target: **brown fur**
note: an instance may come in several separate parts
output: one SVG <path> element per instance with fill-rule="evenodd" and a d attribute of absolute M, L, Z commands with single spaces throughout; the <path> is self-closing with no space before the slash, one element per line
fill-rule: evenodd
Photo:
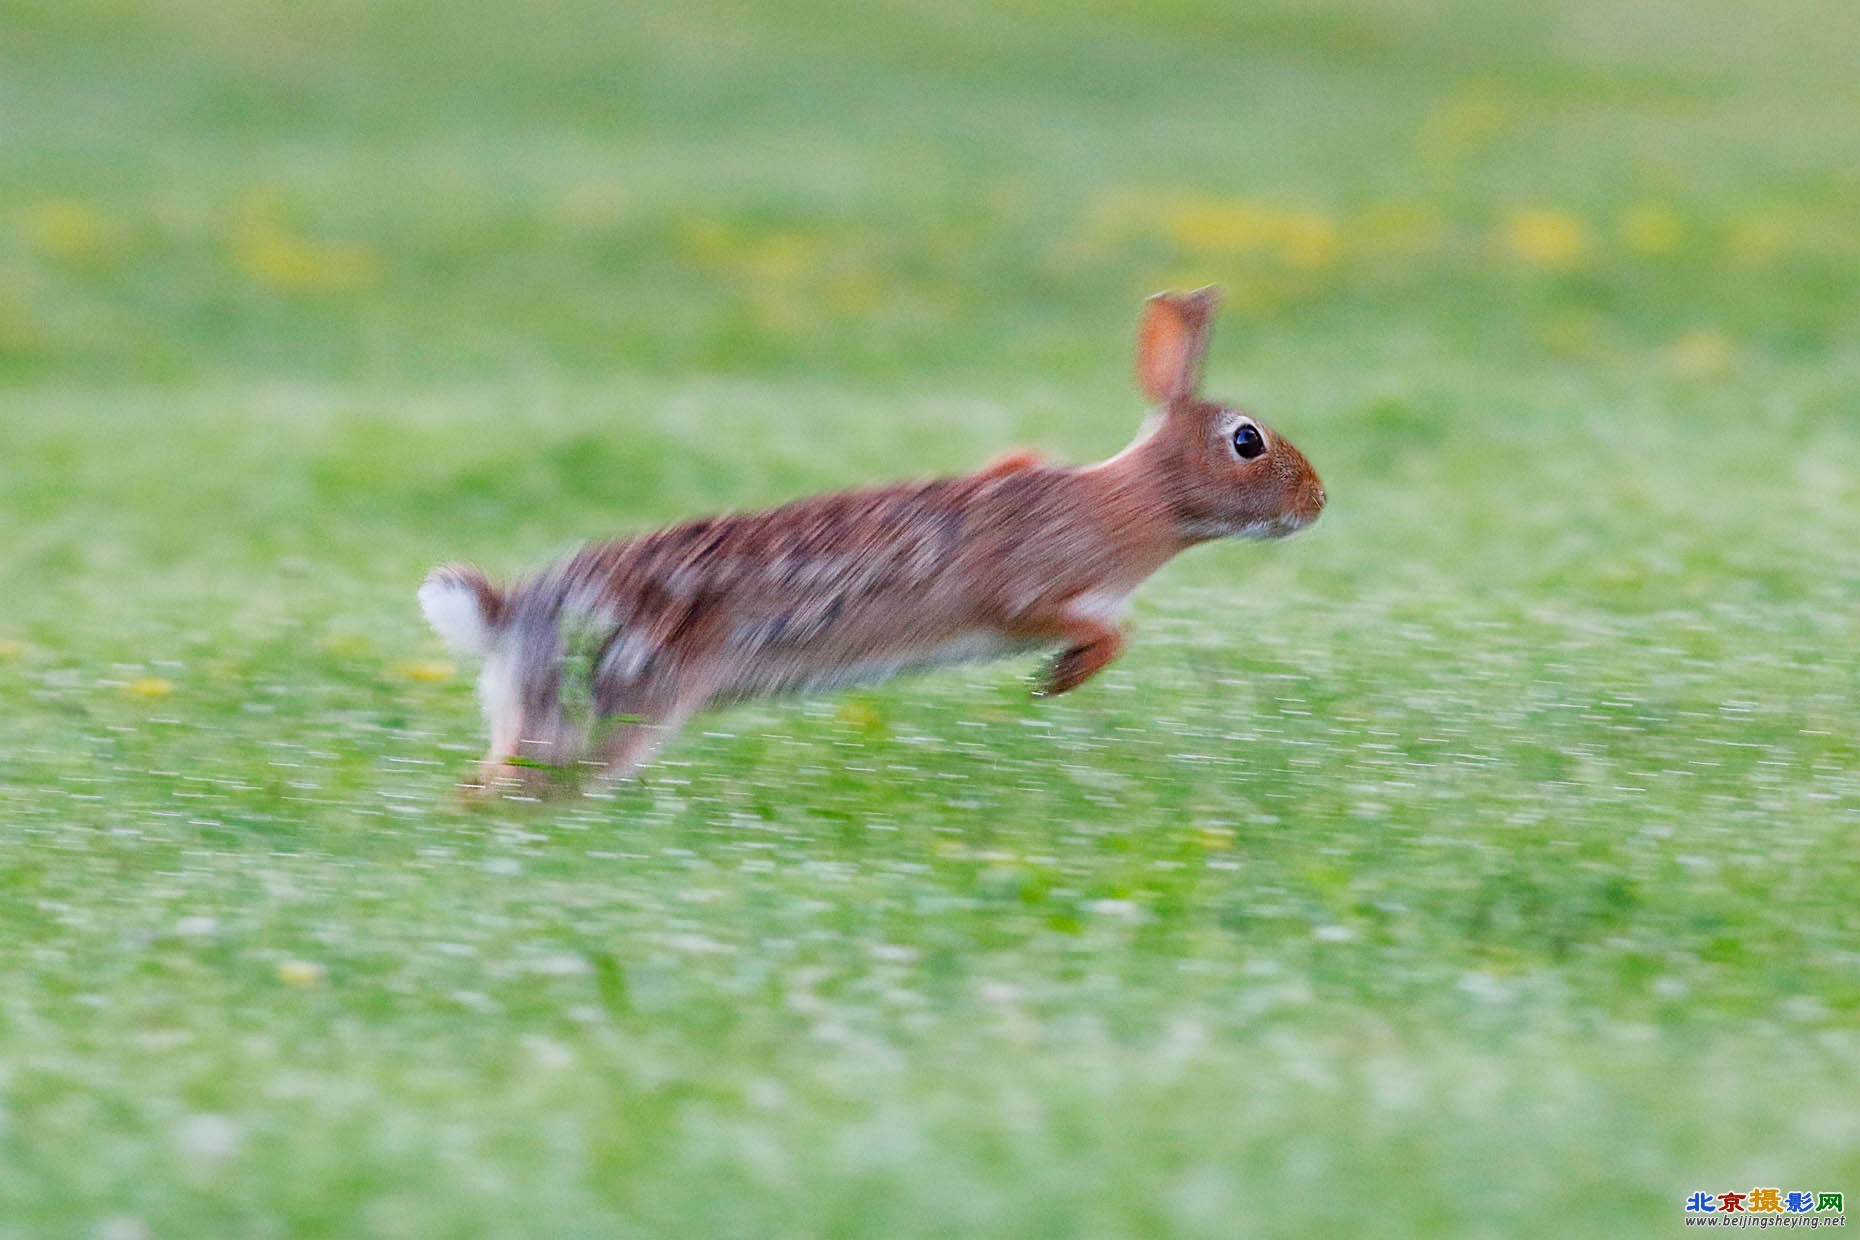
<path fill-rule="evenodd" d="M 590 546 L 540 575 L 499 592 L 472 570 L 451 566 L 434 573 L 470 591 L 492 639 L 484 684 L 493 737 L 480 782 L 545 790 L 565 767 L 589 762 L 616 776 L 634 770 L 692 713 L 709 704 L 829 687 L 950 661 L 1042 648 L 1059 650 L 1040 691 L 1051 696 L 1078 687 L 1116 657 L 1124 640 L 1115 617 L 1124 598 L 1168 559 L 1190 545 L 1219 536 L 1282 537 L 1316 518 L 1326 499 L 1303 455 L 1262 426 L 1268 449 L 1254 460 L 1241 460 L 1230 439 L 1243 414 L 1196 395 L 1216 296 L 1204 291 L 1151 298 L 1139 336 L 1139 382 L 1161 407 L 1129 449 L 1095 466 L 1064 468 L 1025 451 L 1007 454 L 974 474 L 807 498 L 767 511 L 697 520 L 630 539 Z M 563 671 L 584 658 L 591 700 L 579 721 L 563 698 Z"/>

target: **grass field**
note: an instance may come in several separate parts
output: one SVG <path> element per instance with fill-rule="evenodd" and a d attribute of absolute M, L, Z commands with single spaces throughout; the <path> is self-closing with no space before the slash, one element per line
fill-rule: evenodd
<path fill-rule="evenodd" d="M 1048 0 L 680 5 L 6 0 L 0 28 L 0 1236 L 1627 1236 L 1675 1232 L 1693 1190 L 1860 1188 L 1860 117 L 1853 4 L 1348 2 L 1083 6 Z M 704 719 L 640 782 L 599 800 L 467 811 L 446 798 L 482 743 L 468 669 L 447 663 L 411 598 L 429 563 L 463 557 L 508 573 L 589 537 L 886 477 L 964 469 L 1016 443 L 1083 460 L 1121 447 L 1141 417 L 1127 358 L 1143 293 L 1216 280 L 1228 288 L 1211 384 L 1289 433 L 1322 471 L 1333 501 L 1316 529 L 1284 545 L 1207 547 L 1170 566 L 1139 597 L 1126 658 L 1072 697 L 1030 701 L 1030 662 L 956 670 L 840 698 L 744 708 Z"/>

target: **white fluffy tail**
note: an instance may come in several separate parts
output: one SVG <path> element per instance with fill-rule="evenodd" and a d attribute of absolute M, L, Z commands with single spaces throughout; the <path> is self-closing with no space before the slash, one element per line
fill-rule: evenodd
<path fill-rule="evenodd" d="M 436 568 L 427 575 L 418 592 L 418 600 L 428 622 L 450 649 L 457 655 L 482 655 L 488 652 L 496 632 L 502 597 L 480 571 L 468 565 L 452 564 Z"/>

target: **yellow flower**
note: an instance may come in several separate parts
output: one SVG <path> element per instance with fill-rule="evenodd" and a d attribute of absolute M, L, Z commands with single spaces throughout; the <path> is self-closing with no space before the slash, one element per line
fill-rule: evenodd
<path fill-rule="evenodd" d="M 1504 245 L 1513 255 L 1535 266 L 1557 271 L 1570 270 L 1582 265 L 1589 257 L 1590 241 L 1587 226 L 1575 214 L 1556 208 L 1533 207 L 1514 210 L 1506 217 L 1501 234 Z"/>
<path fill-rule="evenodd" d="M 1335 265 L 1341 246 L 1337 227 L 1328 217 L 1312 213 L 1291 213 L 1282 218 L 1278 249 L 1279 255 L 1288 265 L 1305 270 L 1319 270 Z"/>
<path fill-rule="evenodd" d="M 1195 834 L 1196 842 L 1202 847 L 1210 851 L 1219 851 L 1231 848 L 1236 838 L 1236 832 L 1231 828 L 1215 826 L 1207 826 L 1197 830 Z"/>
<path fill-rule="evenodd" d="M 1267 212 L 1251 202 L 1196 199 L 1166 208 L 1162 218 L 1165 235 L 1180 248 L 1193 253 L 1212 255 L 1241 254 L 1265 249 L 1273 242 L 1275 234 L 1272 221 Z"/>
<path fill-rule="evenodd" d="M 704 267 L 734 272 L 766 284 L 788 284 L 810 272 L 817 266 L 821 244 L 817 238 L 793 231 L 751 235 L 740 234 L 724 223 L 712 220 L 692 220 L 683 225 L 680 240 L 688 256 Z"/>
<path fill-rule="evenodd" d="M 1657 203 L 1644 203 L 1623 213 L 1618 230 L 1621 240 L 1631 251 L 1646 256 L 1657 256 L 1670 253 L 1678 249 L 1684 237 L 1684 224 L 1668 205 Z"/>
<path fill-rule="evenodd" d="M 0 638 L 0 661 L 8 661 L 19 658 L 25 653 L 26 647 L 24 643 L 15 639 Z"/>
<path fill-rule="evenodd" d="M 759 329 L 778 334 L 794 334 L 816 326 L 825 313 L 857 312 L 875 302 L 877 285 L 870 275 L 836 264 L 827 238 L 794 230 L 751 234 L 733 229 L 728 223 L 712 220 L 693 220 L 682 225 L 680 243 L 685 255 L 695 266 L 727 276 Z"/>
<path fill-rule="evenodd" d="M 1795 240 L 1798 231 L 1795 220 L 1779 211 L 1771 210 L 1741 215 L 1734 222 L 1727 242 L 1731 257 L 1742 263 L 1752 265 L 1768 263 L 1781 256 Z"/>
<path fill-rule="evenodd" d="M 882 712 L 870 702 L 854 697 L 850 697 L 842 700 L 836 712 L 837 718 L 842 722 L 866 732 L 880 732 L 886 728 L 886 719 Z"/>
<path fill-rule="evenodd" d="M 816 265 L 819 246 L 817 240 L 796 232 L 778 232 L 758 237 L 745 246 L 741 254 L 741 266 L 747 273 L 760 280 L 775 283 L 791 282 L 808 273 Z"/>
<path fill-rule="evenodd" d="M 115 229 L 111 221 L 97 210 L 82 202 L 70 199 L 53 199 L 41 203 L 30 209 L 25 218 L 25 233 L 30 244 L 40 252 L 52 257 L 73 262 L 93 261 L 102 255 L 114 240 Z"/>
<path fill-rule="evenodd" d="M 686 255 L 700 266 L 715 268 L 726 267 L 736 246 L 730 231 L 722 222 L 706 219 L 690 219 L 683 222 L 679 231 L 679 242 Z"/>
<path fill-rule="evenodd" d="M 865 313 L 877 305 L 883 291 L 883 284 L 877 273 L 862 267 L 842 272 L 828 281 L 825 290 L 827 304 L 836 313 L 854 315 Z"/>
<path fill-rule="evenodd" d="M 355 291 L 373 285 L 379 274 L 379 256 L 373 248 L 356 242 L 313 240 L 299 235 L 286 226 L 275 209 L 259 203 L 242 207 L 234 224 L 231 245 L 236 263 L 247 275 L 278 291 L 300 293 Z"/>
<path fill-rule="evenodd" d="M 172 682 L 162 677 L 146 676 L 128 682 L 123 688 L 123 692 L 129 697 L 146 700 L 157 700 L 168 697 L 174 689 Z"/>
<path fill-rule="evenodd" d="M 453 677 L 457 670 L 456 665 L 446 660 L 432 659 L 410 662 L 403 665 L 400 670 L 405 677 L 416 682 L 431 683 L 444 681 Z"/>
<path fill-rule="evenodd" d="M 1163 234 L 1179 248 L 1192 254 L 1211 257 L 1266 254 L 1292 267 L 1317 270 L 1334 264 L 1341 249 L 1339 231 L 1332 217 L 1319 211 L 1286 209 L 1253 200 L 1188 197 L 1164 206 L 1161 213 Z"/>
<path fill-rule="evenodd" d="M 351 633 L 330 633 L 316 640 L 315 648 L 320 652 L 341 657 L 351 657 L 365 654 L 373 647 L 368 637 Z"/>
<path fill-rule="evenodd" d="M 1735 349 L 1732 341 L 1721 332 L 1714 329 L 1698 329 L 1682 334 L 1667 347 L 1667 356 L 1674 370 L 1689 378 L 1710 378 L 1729 372 L 1734 361 Z"/>
<path fill-rule="evenodd" d="M 319 985 L 325 977 L 325 969 L 319 964 L 303 960 L 293 959 L 281 962 L 277 968 L 279 980 L 286 985 L 298 988 L 307 988 Z"/>

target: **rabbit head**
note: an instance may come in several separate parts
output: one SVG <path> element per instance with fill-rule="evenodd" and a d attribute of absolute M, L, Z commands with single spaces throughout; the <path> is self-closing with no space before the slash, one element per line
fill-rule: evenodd
<path fill-rule="evenodd" d="M 1278 538 L 1294 533 L 1316 519 L 1327 500 L 1323 486 L 1307 459 L 1287 440 L 1242 410 L 1202 396 L 1200 389 L 1212 322 L 1220 301 L 1217 290 L 1208 287 L 1191 293 L 1158 293 L 1147 301 L 1139 332 L 1136 363 L 1140 387 L 1157 408 L 1138 448 L 1160 485 L 1178 536 L 1189 542 L 1221 537 Z"/>

